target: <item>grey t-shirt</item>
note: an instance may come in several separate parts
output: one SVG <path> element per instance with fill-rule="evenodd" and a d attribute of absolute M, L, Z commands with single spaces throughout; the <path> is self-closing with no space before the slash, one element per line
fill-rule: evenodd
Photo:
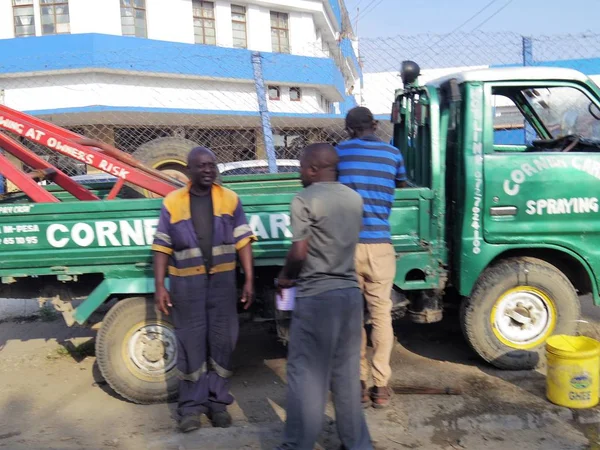
<path fill-rule="evenodd" d="M 313 184 L 299 193 L 291 203 L 291 223 L 294 242 L 309 239 L 307 259 L 304 263 L 297 281 L 297 297 L 313 296 L 331 290 L 358 287 L 354 262 L 355 250 L 362 224 L 362 199 L 358 193 L 337 182 L 323 182 Z"/>

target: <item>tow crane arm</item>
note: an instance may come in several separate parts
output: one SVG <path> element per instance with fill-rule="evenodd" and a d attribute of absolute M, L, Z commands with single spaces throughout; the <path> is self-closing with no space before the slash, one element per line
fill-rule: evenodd
<path fill-rule="evenodd" d="M 129 155 L 107 144 L 90 139 L 50 123 L 2 105 L 0 105 L 0 130 L 6 130 L 48 148 L 53 151 L 93 167 L 118 178 L 107 199 L 115 198 L 125 182 L 135 185 L 154 193 L 163 196 L 176 189 L 183 186 L 182 182 L 141 164 Z M 100 200 L 98 197 L 73 180 L 69 176 L 40 157 L 7 134 L 0 132 L 0 148 L 12 155 L 34 170 L 32 174 L 27 174 L 11 163 L 9 159 L 0 153 L 0 174 L 12 182 L 34 202 L 58 202 L 59 200 L 37 183 L 34 178 L 51 180 L 80 200 Z"/>

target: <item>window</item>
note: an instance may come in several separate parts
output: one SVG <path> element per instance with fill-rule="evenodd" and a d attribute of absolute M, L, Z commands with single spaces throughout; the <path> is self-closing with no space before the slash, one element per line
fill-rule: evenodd
<path fill-rule="evenodd" d="M 235 5 L 231 5 L 232 22 L 233 38 L 233 46 L 236 48 L 247 48 L 246 8 L 242 6 Z"/>
<path fill-rule="evenodd" d="M 308 130 L 304 129 L 294 130 L 295 129 L 279 130 L 275 129 L 273 132 L 273 138 L 276 156 L 277 159 L 299 159 L 302 149 L 308 145 L 308 140 L 306 135 Z"/>
<path fill-rule="evenodd" d="M 293 101 L 301 101 L 302 96 L 301 93 L 301 88 L 297 87 L 293 87 L 289 89 L 290 100 Z"/>
<path fill-rule="evenodd" d="M 531 141 L 527 135 L 526 119 L 516 105 L 513 100 L 503 95 L 493 95 L 492 98 L 494 133 L 494 145 L 503 145 L 507 146 L 522 145 L 526 145 L 527 141 Z"/>
<path fill-rule="evenodd" d="M 15 37 L 35 36 L 35 25 L 33 4 L 33 0 L 13 0 L 13 11 L 14 21 Z"/>
<path fill-rule="evenodd" d="M 600 141 L 600 121 L 593 113 L 593 101 L 582 91 L 575 87 L 569 86 L 494 86 L 492 90 L 492 99 L 494 126 L 494 142 L 496 151 L 541 151 L 555 144 L 534 143 L 535 140 L 546 141 L 572 135 L 576 135 L 582 138 Z M 521 150 L 509 146 L 522 146 Z"/>
<path fill-rule="evenodd" d="M 197 44 L 216 45 L 216 29 L 215 24 L 214 3 L 205 1 L 193 0 L 193 12 L 195 36 L 195 41 Z"/>
<path fill-rule="evenodd" d="M 276 86 L 269 86 L 268 89 L 269 100 L 280 100 L 280 88 Z"/>
<path fill-rule="evenodd" d="M 68 0 L 40 0 L 41 14 L 42 35 L 59 34 L 65 34 L 70 33 L 70 22 Z"/>
<path fill-rule="evenodd" d="M 289 42 L 288 13 L 270 12 L 271 22 L 271 26 L 272 48 L 273 52 L 284 53 L 290 53 Z"/>
<path fill-rule="evenodd" d="M 333 107 L 333 103 L 325 97 L 322 95 L 320 95 L 320 105 L 322 109 L 325 113 L 331 114 L 334 112 Z"/>
<path fill-rule="evenodd" d="M 143 38 L 147 38 L 146 7 L 145 0 L 121 0 L 121 12 L 122 34 L 125 36 L 133 36 Z"/>

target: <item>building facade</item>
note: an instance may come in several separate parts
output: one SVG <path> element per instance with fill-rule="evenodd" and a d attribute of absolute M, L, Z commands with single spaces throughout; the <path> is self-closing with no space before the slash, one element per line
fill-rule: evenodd
<path fill-rule="evenodd" d="M 355 104 L 362 77 L 356 45 L 344 0 L 0 0 L 0 101 L 12 108 L 39 116 L 92 137 L 100 138 L 130 152 L 172 140 L 214 147 L 223 161 L 265 157 L 265 150 L 270 145 L 264 119 L 271 124 L 272 138 L 278 157 L 294 157 L 299 149 L 311 140 L 335 140 L 341 137 L 341 118 Z"/>

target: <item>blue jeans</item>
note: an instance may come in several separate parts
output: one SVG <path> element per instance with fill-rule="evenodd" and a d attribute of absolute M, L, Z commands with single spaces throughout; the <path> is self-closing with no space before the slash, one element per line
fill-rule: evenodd
<path fill-rule="evenodd" d="M 287 414 L 282 449 L 312 450 L 322 428 L 328 391 L 332 390 L 338 434 L 344 448 L 350 450 L 373 450 L 361 403 L 360 366 L 361 333 L 363 322 L 363 297 L 358 287 L 329 291 L 315 296 L 297 298 L 292 318 L 287 366 Z"/>

